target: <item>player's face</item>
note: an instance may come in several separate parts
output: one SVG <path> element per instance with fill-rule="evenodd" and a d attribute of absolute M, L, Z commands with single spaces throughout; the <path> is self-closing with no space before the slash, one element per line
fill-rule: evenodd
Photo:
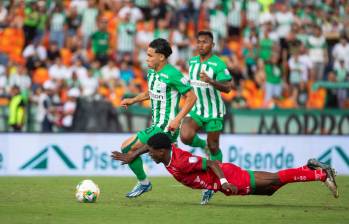
<path fill-rule="evenodd" d="M 148 66 L 148 68 L 153 69 L 155 69 L 159 64 L 160 63 L 162 54 L 156 53 L 154 48 L 148 47 L 147 52 L 147 57 L 146 62 Z"/>
<path fill-rule="evenodd" d="M 203 35 L 202 35 L 197 38 L 197 49 L 200 55 L 206 55 L 210 53 L 214 45 L 213 41 L 212 40 L 209 36 Z"/>
<path fill-rule="evenodd" d="M 162 150 L 154 150 L 153 148 L 149 147 L 149 155 L 157 164 L 163 161 L 164 153 L 164 151 Z"/>

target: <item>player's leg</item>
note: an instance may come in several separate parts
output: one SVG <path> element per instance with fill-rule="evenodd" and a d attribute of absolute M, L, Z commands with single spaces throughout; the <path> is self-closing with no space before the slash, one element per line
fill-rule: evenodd
<path fill-rule="evenodd" d="M 183 120 L 180 130 L 180 134 L 181 140 L 184 144 L 194 147 L 199 147 L 203 149 L 206 147 L 206 141 L 200 138 L 197 134 L 197 133 L 200 128 L 202 124 L 203 123 L 199 120 L 192 117 L 185 117 Z"/>
<path fill-rule="evenodd" d="M 301 167 L 282 170 L 276 173 L 262 172 L 258 171 L 254 172 L 254 180 L 251 180 L 251 185 L 253 185 L 252 182 L 255 181 L 255 187 L 254 194 L 271 195 L 281 187 L 288 183 L 299 182 L 320 181 L 325 182 L 329 182 L 331 186 L 327 185 L 335 197 L 338 197 L 338 193 L 334 178 L 334 173 L 333 169 L 326 167 L 322 164 L 316 161 L 316 165 L 307 163 L 309 164 Z M 310 165 L 314 165 L 313 167 Z"/>
<path fill-rule="evenodd" d="M 129 165 L 130 167 L 136 175 L 139 182 L 133 189 L 132 191 L 127 194 L 127 197 L 132 198 L 136 197 L 146 192 L 151 190 L 152 186 L 150 182 L 147 179 L 147 177 L 144 171 L 143 164 L 141 157 L 139 157 L 136 159 Z M 154 126 L 151 127 L 146 129 L 142 131 L 139 131 L 135 137 L 132 137 L 126 141 L 123 145 L 122 152 L 127 153 L 133 150 L 139 149 L 139 148 L 144 146 L 147 143 L 148 139 L 157 133 L 164 132 L 161 128 Z"/>
<path fill-rule="evenodd" d="M 259 171 L 254 171 L 255 185 L 255 189 L 253 194 L 264 195 L 271 195 L 281 187 L 289 183 L 297 182 L 320 181 L 325 181 L 327 175 L 324 170 L 311 170 L 306 166 L 302 166 L 304 167 L 293 168 L 282 170 L 276 173 L 272 173 Z"/>
<path fill-rule="evenodd" d="M 142 159 L 139 157 L 133 161 L 129 164 L 128 164 L 130 168 L 136 176 L 139 182 L 126 196 L 130 198 L 136 197 L 142 194 L 143 193 L 151 190 L 152 186 L 147 177 L 144 171 Z M 144 145 L 139 139 L 137 135 L 134 135 L 123 142 L 122 147 L 122 152 L 125 153 L 130 153 L 135 150 L 139 149 L 139 148 L 144 146 Z"/>
<path fill-rule="evenodd" d="M 209 154 L 210 160 L 217 160 L 221 162 L 222 162 L 222 153 L 219 147 L 219 140 L 220 134 L 223 128 L 223 122 L 217 119 L 208 122 L 204 124 L 204 127 L 207 132 L 207 143 L 209 151 Z M 207 204 L 212 197 L 213 197 L 214 191 L 212 190 L 204 190 L 202 191 L 202 195 L 201 204 L 203 205 Z"/>
<path fill-rule="evenodd" d="M 221 162 L 222 162 L 222 153 L 219 147 L 219 142 L 220 132 L 208 132 L 207 138 L 208 148 L 210 152 L 210 160 L 217 160 Z"/>
<path fill-rule="evenodd" d="M 144 144 L 140 142 L 136 134 L 126 140 L 122 143 L 122 149 L 121 149 L 123 153 L 130 153 L 135 150 L 139 149 L 139 148 L 144 146 Z M 142 159 L 139 157 L 129 164 L 130 169 L 134 172 L 136 176 L 139 181 L 143 181 L 146 179 L 146 175 L 143 169 L 143 166 Z"/>
<path fill-rule="evenodd" d="M 271 195 L 276 191 L 282 186 L 282 184 L 279 179 L 279 177 L 277 173 L 273 173 L 261 171 L 253 171 L 255 172 L 250 172 L 250 181 L 252 189 L 252 194 L 259 195 Z"/>
<path fill-rule="evenodd" d="M 188 117 L 184 118 L 180 131 L 181 141 L 185 144 L 189 145 L 193 147 L 199 147 L 204 150 L 204 153 L 208 154 L 210 153 L 206 150 L 207 146 L 206 141 L 200 138 L 197 134 L 198 130 L 200 129 L 203 124 L 199 116 L 195 115 L 196 114 L 191 114 L 191 117 Z M 214 193 L 214 191 L 210 190 L 203 190 L 202 192 L 202 196 L 200 204 L 203 205 L 207 204 L 212 197 Z"/>
<path fill-rule="evenodd" d="M 222 162 L 222 153 L 219 146 L 219 140 L 221 132 L 223 129 L 223 120 L 221 119 L 214 119 L 212 120 L 211 120 L 205 124 L 205 129 L 208 134 L 207 135 L 207 142 L 208 148 L 210 152 L 210 160 L 217 160 Z"/>

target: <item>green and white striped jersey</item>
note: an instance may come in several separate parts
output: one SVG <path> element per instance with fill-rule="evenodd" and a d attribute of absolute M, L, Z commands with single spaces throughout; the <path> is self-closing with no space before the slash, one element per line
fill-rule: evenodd
<path fill-rule="evenodd" d="M 178 114 L 180 97 L 191 89 L 192 89 L 187 78 L 183 76 L 181 72 L 171 65 L 167 64 L 158 72 L 152 69 L 148 71 L 147 80 L 148 78 L 148 89 L 151 102 L 152 112 L 152 125 L 157 126 L 161 128 L 167 133 L 169 124 L 176 116 Z"/>
<path fill-rule="evenodd" d="M 84 10 L 82 16 L 82 21 L 81 28 L 82 32 L 85 36 L 88 35 L 88 36 L 94 33 L 97 29 L 96 19 L 98 14 L 98 10 L 95 8 L 88 8 Z"/>
<path fill-rule="evenodd" d="M 118 26 L 117 33 L 118 31 L 118 39 L 117 41 L 118 51 L 125 52 L 132 52 L 134 49 L 135 44 L 134 41 L 136 33 L 136 26 L 134 23 L 130 22 L 128 23 L 120 23 Z"/>
<path fill-rule="evenodd" d="M 203 62 L 200 62 L 200 57 L 196 56 L 189 60 L 189 69 L 190 83 L 194 90 L 198 98 L 192 110 L 194 112 L 198 115 L 206 119 L 223 118 L 226 110 L 225 109 L 224 103 L 220 95 L 220 91 L 216 89 L 211 85 L 207 83 L 200 80 L 200 72 L 205 71 L 208 76 L 214 80 L 221 82 L 228 81 L 232 78 L 224 62 L 216 55 L 212 55 L 209 59 Z"/>

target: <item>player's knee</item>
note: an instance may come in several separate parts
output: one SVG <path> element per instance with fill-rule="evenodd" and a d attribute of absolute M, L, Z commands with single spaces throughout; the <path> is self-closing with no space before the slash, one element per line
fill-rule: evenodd
<path fill-rule="evenodd" d="M 126 142 L 123 142 L 121 146 L 121 150 L 123 153 L 126 147 L 127 149 L 127 145 Z"/>
<path fill-rule="evenodd" d="M 126 145 L 125 146 L 121 148 L 121 151 L 124 153 L 133 153 L 131 152 L 135 151 L 135 147 L 131 147 L 133 146 L 130 144 Z"/>
<path fill-rule="evenodd" d="M 185 144 L 187 144 L 187 145 L 192 143 L 193 139 L 193 137 L 189 135 L 182 135 L 181 133 L 180 139 L 181 137 L 181 141 Z"/>
<path fill-rule="evenodd" d="M 180 135 L 181 141 L 185 144 L 191 144 L 193 140 L 194 136 L 193 134 L 192 134 L 188 131 L 181 131 Z"/>
<path fill-rule="evenodd" d="M 126 152 L 130 151 L 131 147 L 131 143 L 127 140 L 123 142 L 121 146 L 121 151 L 124 153 L 128 153 Z"/>
<path fill-rule="evenodd" d="M 192 118 L 188 117 L 186 117 L 183 119 L 182 126 L 190 126 L 190 121 L 191 123 Z"/>

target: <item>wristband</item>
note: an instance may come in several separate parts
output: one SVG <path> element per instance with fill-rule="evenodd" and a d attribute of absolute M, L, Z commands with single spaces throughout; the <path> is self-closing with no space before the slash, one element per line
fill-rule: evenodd
<path fill-rule="evenodd" d="M 221 185 L 226 184 L 224 183 L 228 183 L 227 179 L 225 178 L 221 178 L 220 181 Z"/>

